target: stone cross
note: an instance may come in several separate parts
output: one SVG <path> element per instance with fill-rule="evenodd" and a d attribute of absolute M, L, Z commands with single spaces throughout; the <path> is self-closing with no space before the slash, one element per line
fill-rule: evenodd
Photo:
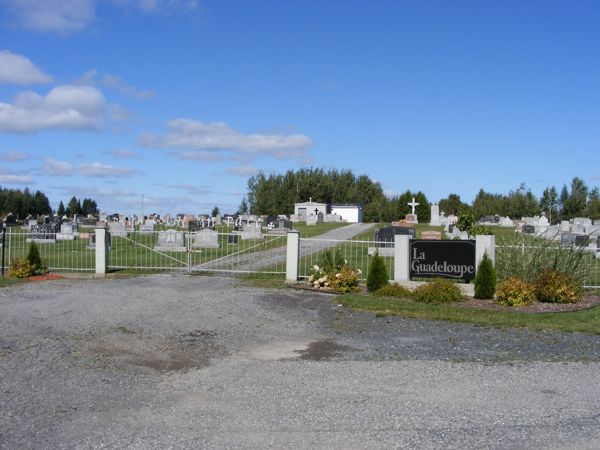
<path fill-rule="evenodd" d="M 309 197 L 309 202 L 312 202 L 312 197 Z"/>
<path fill-rule="evenodd" d="M 415 207 L 421 204 L 416 202 L 415 203 L 415 199 L 413 196 L 412 201 L 413 202 L 407 203 L 407 205 L 412 207 L 412 215 L 416 214 L 415 213 Z"/>

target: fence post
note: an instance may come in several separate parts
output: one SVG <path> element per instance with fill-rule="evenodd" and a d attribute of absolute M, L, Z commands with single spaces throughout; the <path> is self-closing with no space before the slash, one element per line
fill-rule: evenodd
<path fill-rule="evenodd" d="M 300 239 L 300 235 L 298 231 L 291 230 L 287 234 L 287 242 L 286 265 L 286 283 L 295 283 L 298 281 L 299 273 L 299 259 Z"/>
<path fill-rule="evenodd" d="M 483 254 L 487 252 L 488 257 L 492 262 L 495 267 L 495 235 L 476 235 L 476 247 L 475 251 L 476 255 L 476 271 L 478 268 L 479 264 L 483 258 Z"/>
<path fill-rule="evenodd" d="M 1 260 L 2 266 L 1 273 L 3 278 L 5 271 L 5 256 L 6 236 L 6 225 L 3 221 L 2 226 L 2 243 L 1 241 L 2 249 L 2 258 L 1 256 L 2 262 Z"/>
<path fill-rule="evenodd" d="M 398 283 L 405 282 L 410 280 L 409 271 L 410 258 L 409 249 L 409 235 L 394 235 L 394 281 Z"/>
<path fill-rule="evenodd" d="M 108 263 L 108 258 L 109 252 L 108 245 L 107 232 L 106 228 L 95 228 L 95 272 L 96 276 L 101 277 L 105 277 L 107 271 Z"/>

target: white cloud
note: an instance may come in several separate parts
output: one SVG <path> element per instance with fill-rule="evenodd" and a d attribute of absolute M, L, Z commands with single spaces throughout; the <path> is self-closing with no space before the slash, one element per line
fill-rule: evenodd
<path fill-rule="evenodd" d="M 140 145 L 153 148 L 181 148 L 216 152 L 223 151 L 229 152 L 236 156 L 250 156 L 267 155 L 282 159 L 292 159 L 306 157 L 306 149 L 313 145 L 312 139 L 300 134 L 287 135 L 279 134 L 242 134 L 233 129 L 223 122 L 204 122 L 179 118 L 168 122 L 169 131 L 166 135 L 160 136 L 144 133 L 137 139 Z"/>
<path fill-rule="evenodd" d="M 14 162 L 18 162 L 25 161 L 29 159 L 30 159 L 30 155 L 27 153 L 21 151 L 11 150 L 12 151 L 8 151 L 0 153 L 0 161 Z"/>
<path fill-rule="evenodd" d="M 0 131 L 22 133 L 35 132 L 40 130 L 57 129 L 92 129 L 97 128 L 101 125 L 106 104 L 105 99 L 101 92 L 93 87 L 83 86 L 61 85 L 50 90 L 47 95 L 42 96 L 32 91 L 26 91 L 19 94 L 15 97 L 13 104 L 4 103 L 0 102 Z"/>
<path fill-rule="evenodd" d="M 125 177 L 130 176 L 138 172 L 133 169 L 125 167 L 118 167 L 110 165 L 102 164 L 98 162 L 87 164 L 83 164 L 79 166 L 79 170 L 82 174 L 86 176 L 103 178 L 108 177 Z"/>
<path fill-rule="evenodd" d="M 108 3 L 107 1 L 93 0 L 0 0 L 0 5 L 4 5 L 6 9 L 14 16 L 18 25 L 25 29 L 35 31 L 53 33 L 61 35 L 69 35 L 83 30 L 96 19 L 96 7 Z M 144 13 L 161 14 L 182 12 L 188 14 L 198 8 L 199 0 L 112 0 L 112 3 L 120 7 Z"/>
<path fill-rule="evenodd" d="M 114 149 L 116 150 L 107 151 L 103 153 L 114 157 L 120 159 L 138 159 L 142 157 L 136 152 L 131 150 L 123 149 Z"/>
<path fill-rule="evenodd" d="M 166 187 L 183 190 L 187 192 L 192 195 L 205 195 L 211 193 L 211 189 L 207 186 L 201 185 L 181 184 L 179 185 L 166 185 Z"/>
<path fill-rule="evenodd" d="M 259 173 L 259 170 L 253 166 L 249 165 L 239 165 L 241 166 L 236 166 L 229 168 L 225 170 L 225 173 L 232 175 L 245 176 L 251 176 L 255 175 Z"/>
<path fill-rule="evenodd" d="M 15 17 L 20 26 L 28 30 L 56 33 L 62 35 L 66 35 L 83 30 L 90 23 L 95 19 L 95 0 L 4 0 L 3 3 L 6 7 Z"/>
<path fill-rule="evenodd" d="M 0 168 L 0 183 L 9 184 L 25 185 L 30 184 L 34 184 L 34 183 L 31 177 L 15 171 Z"/>
<path fill-rule="evenodd" d="M 71 164 L 66 161 L 62 161 L 49 158 L 44 160 L 42 168 L 43 173 L 50 176 L 71 176 L 73 173 L 73 168 Z"/>
<path fill-rule="evenodd" d="M 77 80 L 77 84 L 82 85 L 94 86 L 97 85 L 115 90 L 125 96 L 136 99 L 141 100 L 149 99 L 155 95 L 155 92 L 150 90 L 142 90 L 128 83 L 121 76 L 105 73 L 99 73 L 95 68 L 87 72 Z"/>
<path fill-rule="evenodd" d="M 195 160 L 209 162 L 213 162 L 226 160 L 227 158 L 220 154 L 205 150 L 185 150 L 183 151 L 171 153 L 179 159 L 184 160 Z"/>
<path fill-rule="evenodd" d="M 15 54 L 7 50 L 2 50 L 0 53 L 0 83 L 15 84 L 23 85 L 28 84 L 42 84 L 52 82 L 52 77 L 43 73 L 27 58 L 21 55 Z"/>

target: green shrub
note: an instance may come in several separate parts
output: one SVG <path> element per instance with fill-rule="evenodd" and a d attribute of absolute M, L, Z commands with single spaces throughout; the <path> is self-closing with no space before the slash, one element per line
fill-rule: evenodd
<path fill-rule="evenodd" d="M 415 301 L 427 303 L 442 303 L 462 301 L 464 297 L 460 289 L 457 284 L 445 279 L 435 279 L 432 281 L 415 288 L 412 294 Z"/>
<path fill-rule="evenodd" d="M 495 266 L 499 280 L 504 280 L 514 277 L 519 278 L 530 283 L 535 283 L 538 275 L 546 269 L 550 269 L 564 273 L 577 280 L 582 279 L 585 274 L 584 253 L 582 247 L 562 247 L 557 242 L 541 238 L 517 234 L 510 237 L 501 237 L 498 241 L 498 246 L 496 250 Z"/>
<path fill-rule="evenodd" d="M 412 292 L 407 288 L 396 283 L 394 283 L 385 285 L 373 293 L 378 296 L 401 298 L 408 298 L 412 297 Z"/>
<path fill-rule="evenodd" d="M 41 258 L 37 244 L 32 240 L 30 243 L 26 259 L 30 266 L 32 270 L 32 274 L 38 274 L 44 271 Z"/>
<path fill-rule="evenodd" d="M 30 263 L 26 259 L 22 258 L 14 259 L 10 264 L 10 276 L 14 278 L 26 278 L 34 274 L 34 270 Z"/>
<path fill-rule="evenodd" d="M 376 252 L 371 261 L 367 278 L 367 285 L 368 291 L 373 292 L 388 284 L 389 278 L 385 264 L 383 258 Z"/>
<path fill-rule="evenodd" d="M 474 297 L 478 299 L 492 299 L 494 296 L 496 288 L 496 272 L 494 267 L 486 252 L 485 252 L 481 261 L 478 267 L 477 274 L 475 278 L 475 293 Z"/>
<path fill-rule="evenodd" d="M 384 297 L 407 298 L 412 298 L 412 291 L 408 288 L 397 283 L 388 283 L 373 293 L 374 295 Z"/>
<path fill-rule="evenodd" d="M 483 225 L 473 225 L 468 233 L 472 236 L 481 235 L 495 235 L 494 231 L 491 227 Z"/>
<path fill-rule="evenodd" d="M 338 272 L 339 273 L 328 275 L 329 285 L 334 291 L 344 293 L 350 292 L 354 292 L 358 291 L 359 279 L 359 273 L 351 268 L 350 266 L 346 265 Z"/>
<path fill-rule="evenodd" d="M 512 306 L 525 306 L 534 302 L 536 298 L 534 285 L 515 277 L 512 277 L 498 284 L 496 291 L 496 303 Z"/>
<path fill-rule="evenodd" d="M 337 249 L 333 255 L 331 250 L 326 250 L 322 255 L 321 259 L 320 266 L 327 274 L 332 273 L 336 273 L 340 272 L 346 263 L 339 249 Z"/>
<path fill-rule="evenodd" d="M 574 279 L 566 274 L 555 270 L 548 269 L 543 271 L 539 274 L 535 284 L 535 290 L 537 298 L 540 302 L 563 303 L 576 303 L 581 297 L 581 289 Z"/>

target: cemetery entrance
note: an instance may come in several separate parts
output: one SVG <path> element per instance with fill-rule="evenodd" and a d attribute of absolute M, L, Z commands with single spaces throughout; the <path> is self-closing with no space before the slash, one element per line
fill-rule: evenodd
<path fill-rule="evenodd" d="M 254 230 L 236 231 L 228 233 L 218 232 L 207 228 L 197 231 L 179 231 L 172 229 L 161 231 L 131 231 L 120 234 L 111 234 L 111 244 L 108 268 L 112 270 L 179 271 L 187 273 L 216 272 L 227 273 L 260 273 L 285 274 L 285 266 L 287 234 L 281 233 L 263 234 L 260 228 Z"/>

